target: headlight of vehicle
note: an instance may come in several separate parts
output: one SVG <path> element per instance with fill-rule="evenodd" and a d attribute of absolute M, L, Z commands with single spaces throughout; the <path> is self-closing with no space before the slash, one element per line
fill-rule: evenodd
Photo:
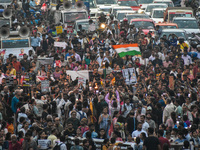
<path fill-rule="evenodd" d="M 106 24 L 105 23 L 101 23 L 100 25 L 100 29 L 105 29 L 106 28 Z"/>
<path fill-rule="evenodd" d="M 138 13 L 140 13 L 140 14 L 144 12 L 144 10 L 140 9 L 139 8 Z"/>

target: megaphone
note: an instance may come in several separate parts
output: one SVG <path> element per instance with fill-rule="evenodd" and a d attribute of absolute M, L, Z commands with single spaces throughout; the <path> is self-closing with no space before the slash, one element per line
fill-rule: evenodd
<path fill-rule="evenodd" d="M 72 3 L 68 1 L 67 1 L 63 3 L 63 8 L 66 10 L 70 10 L 72 7 Z"/>
<path fill-rule="evenodd" d="M 3 12 L 3 17 L 7 19 L 12 17 L 12 10 L 10 9 L 5 9 Z"/>
<path fill-rule="evenodd" d="M 76 2 L 75 7 L 77 9 L 83 9 L 84 5 L 85 4 L 81 1 L 77 1 L 79 2 Z"/>
<path fill-rule="evenodd" d="M 0 37 L 3 38 L 8 38 L 10 34 L 10 32 L 9 28 L 2 27 L 0 30 Z"/>
<path fill-rule="evenodd" d="M 29 36 L 30 32 L 29 28 L 25 26 L 23 27 L 21 27 L 19 31 L 19 36 L 21 37 L 25 37 Z"/>

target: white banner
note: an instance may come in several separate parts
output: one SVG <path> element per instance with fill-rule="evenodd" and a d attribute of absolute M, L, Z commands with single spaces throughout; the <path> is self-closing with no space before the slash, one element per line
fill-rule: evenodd
<path fill-rule="evenodd" d="M 71 76 L 72 80 L 75 80 L 77 77 L 82 78 L 86 80 L 88 79 L 89 81 L 89 74 L 88 70 L 75 71 L 71 71 L 67 70 L 66 73 L 66 74 Z"/>
<path fill-rule="evenodd" d="M 66 42 L 54 42 L 54 47 L 62 47 L 64 50 L 66 48 L 67 44 Z"/>
<path fill-rule="evenodd" d="M 4 59 L 8 58 L 9 56 L 9 54 L 13 54 L 13 56 L 17 56 L 18 59 L 22 59 L 23 58 L 23 54 L 26 54 L 28 55 L 30 50 L 32 50 L 34 55 L 34 51 L 33 48 L 31 47 L 27 47 L 25 48 L 14 48 L 0 49 L 0 51 L 1 51 L 5 50 Z M 21 50 L 23 49 L 24 50 L 22 54 L 22 51 Z"/>

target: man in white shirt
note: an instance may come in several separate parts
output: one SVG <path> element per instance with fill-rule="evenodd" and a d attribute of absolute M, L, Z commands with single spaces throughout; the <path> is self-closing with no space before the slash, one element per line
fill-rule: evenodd
<path fill-rule="evenodd" d="M 106 62 L 110 63 L 110 62 L 108 58 L 104 56 L 104 52 L 102 51 L 100 51 L 100 55 L 97 59 L 97 61 L 99 64 L 101 68 L 102 62 L 108 61 Z"/>
<path fill-rule="evenodd" d="M 192 59 L 191 58 L 187 53 L 187 49 L 184 49 L 184 55 L 183 53 L 182 58 L 184 61 L 184 65 L 190 65 L 192 63 Z"/>
<path fill-rule="evenodd" d="M 137 130 L 133 131 L 132 134 L 133 139 L 135 137 L 139 137 L 142 132 L 144 132 L 148 138 L 147 132 L 143 130 L 142 129 L 142 123 L 140 121 L 137 126 Z"/>
<path fill-rule="evenodd" d="M 59 118 L 60 118 L 62 114 L 61 109 L 65 104 L 65 100 L 63 98 L 63 93 L 58 93 L 57 97 L 52 101 L 56 101 L 57 107 L 57 113 Z"/>
<path fill-rule="evenodd" d="M 165 108 L 164 107 L 163 116 L 163 123 L 165 123 L 167 119 L 171 116 L 171 113 L 175 111 L 176 107 L 169 98 L 167 101 L 167 104 Z"/>
<path fill-rule="evenodd" d="M 146 133 L 149 127 L 149 125 L 145 120 L 145 115 L 141 115 L 140 118 L 142 125 L 142 130 L 146 131 Z"/>

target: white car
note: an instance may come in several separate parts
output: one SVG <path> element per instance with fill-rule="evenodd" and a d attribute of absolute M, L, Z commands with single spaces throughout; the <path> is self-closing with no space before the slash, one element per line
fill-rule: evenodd
<path fill-rule="evenodd" d="M 138 0 L 138 3 L 141 8 L 141 10 L 143 10 L 144 11 L 147 7 L 148 4 L 153 3 L 153 0 Z"/>
<path fill-rule="evenodd" d="M 107 15 L 108 13 L 109 15 L 111 11 L 113 6 L 107 6 L 102 5 L 98 6 L 98 11 L 105 12 L 103 13 Z"/>
<path fill-rule="evenodd" d="M 176 23 L 177 24 L 179 29 L 183 29 L 185 30 L 187 34 L 190 34 L 194 32 L 195 33 L 200 33 L 200 31 L 197 20 L 195 19 L 197 18 L 191 17 L 177 17 L 173 19 L 173 23 Z"/>
<path fill-rule="evenodd" d="M 76 31 L 80 31 L 79 26 L 80 25 L 83 27 L 81 28 L 87 32 L 89 29 L 90 25 L 89 24 L 89 20 L 91 19 L 83 19 L 81 20 L 77 20 L 74 24 L 74 28 Z M 98 24 L 97 21 L 93 21 L 93 22 L 95 25 L 96 30 L 98 28 Z"/>
<path fill-rule="evenodd" d="M 153 3 L 163 3 L 168 5 L 168 7 L 174 7 L 173 1 L 171 0 L 154 0 Z"/>
<path fill-rule="evenodd" d="M 127 16 L 125 15 L 131 14 L 135 14 L 136 11 L 130 10 L 132 11 L 124 10 L 122 11 L 117 11 L 116 13 L 116 17 L 115 18 L 121 22 L 123 21 L 123 19 Z"/>
<path fill-rule="evenodd" d="M 115 6 L 117 7 L 112 7 L 111 10 L 111 15 L 112 13 L 115 17 L 117 11 L 121 11 L 125 10 L 132 11 L 132 8 L 127 6 Z"/>
<path fill-rule="evenodd" d="M 178 37 L 183 37 L 184 38 L 184 42 L 186 42 L 189 46 L 188 38 L 185 30 L 181 29 L 163 29 L 161 34 L 160 37 L 160 38 L 164 36 L 165 35 L 166 35 L 168 39 L 168 36 L 170 40 L 171 36 L 169 37 L 170 34 L 174 34 Z M 177 41 L 177 45 L 179 42 L 180 41 Z"/>
<path fill-rule="evenodd" d="M 90 6 L 89 4 L 90 8 L 90 18 L 92 19 L 96 19 L 97 17 L 98 9 L 96 4 L 95 1 L 91 1 L 89 2 Z"/>
<path fill-rule="evenodd" d="M 150 16 L 152 9 L 157 8 L 166 8 L 169 6 L 166 4 L 161 4 L 151 3 L 153 4 L 149 4 L 145 10 L 145 13 Z"/>
<path fill-rule="evenodd" d="M 167 8 L 155 8 L 153 9 L 152 9 L 151 13 L 151 17 L 154 21 L 156 23 L 162 23 L 164 21 L 163 16 L 164 18 L 164 13 L 166 9 Z"/>
<path fill-rule="evenodd" d="M 94 0 L 97 5 L 97 7 L 99 7 L 99 8 L 101 7 L 102 9 L 103 7 L 109 7 L 111 8 L 115 6 L 120 6 L 117 4 L 116 0 Z M 104 6 L 102 7 L 102 6 Z"/>

